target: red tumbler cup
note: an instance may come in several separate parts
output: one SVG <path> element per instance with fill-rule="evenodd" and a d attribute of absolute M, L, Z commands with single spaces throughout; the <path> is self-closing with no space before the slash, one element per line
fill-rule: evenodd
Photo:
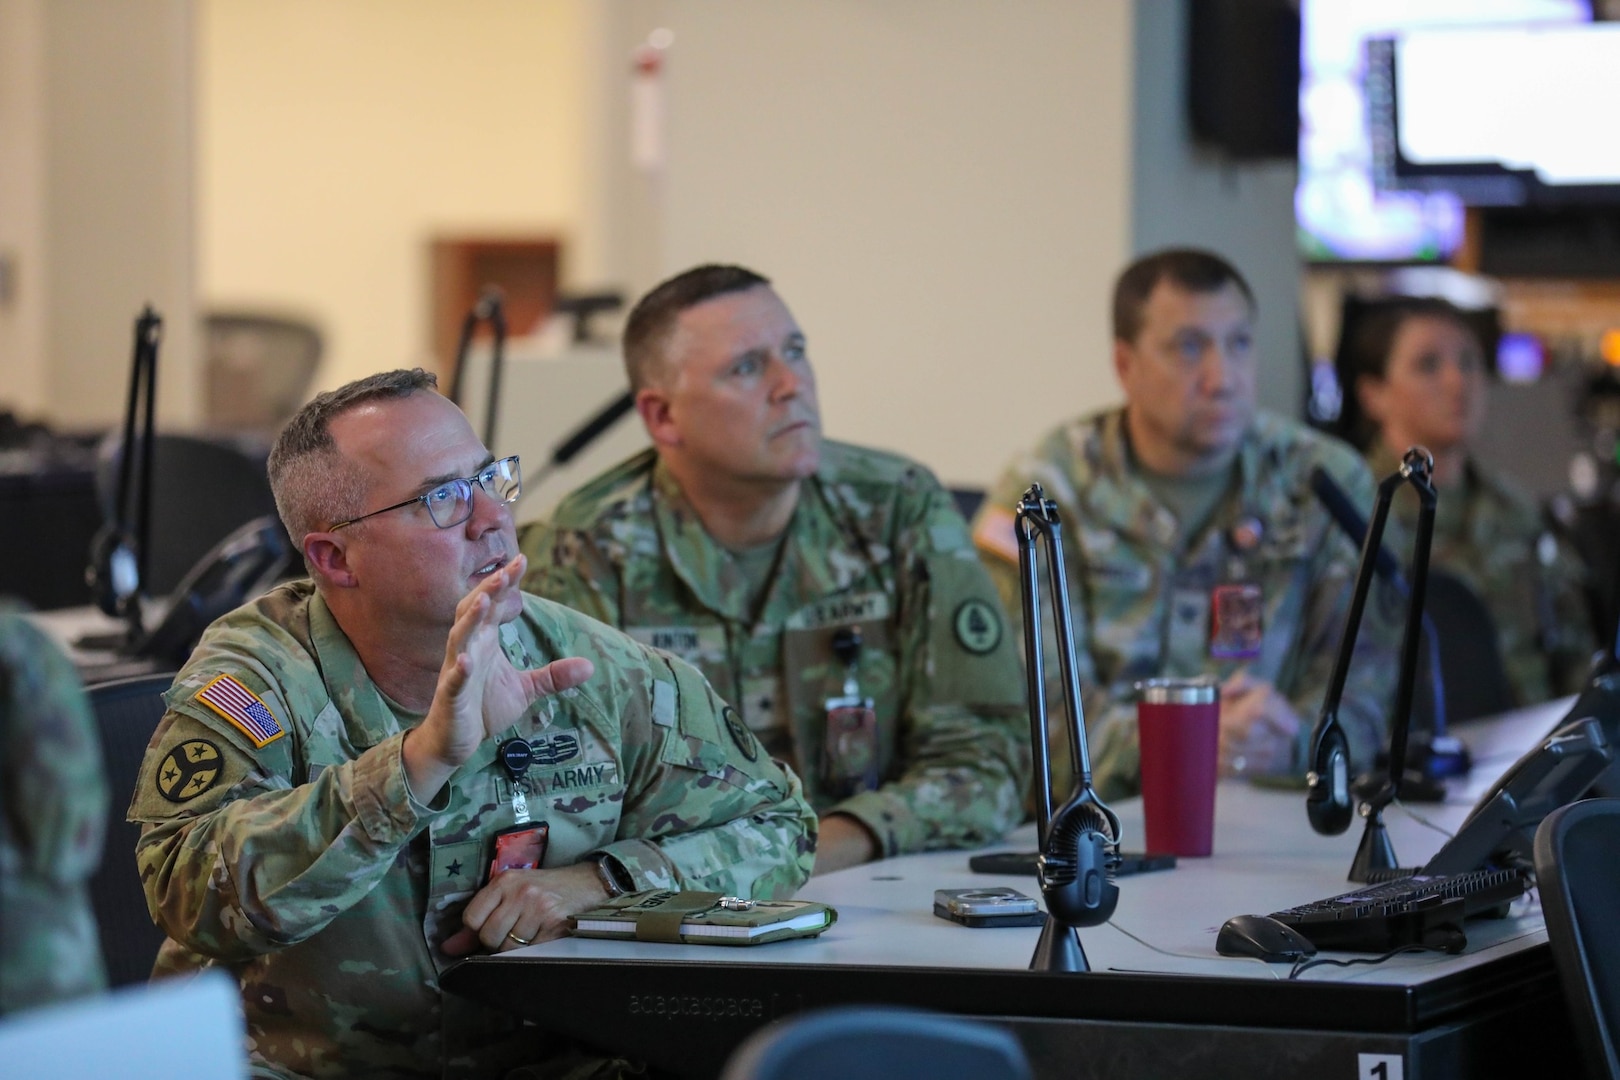
<path fill-rule="evenodd" d="M 1214 680 L 1159 678 L 1137 683 L 1141 778 L 1147 851 L 1157 853 L 1171 853 L 1185 857 L 1211 855 L 1219 739 L 1219 690 Z"/>

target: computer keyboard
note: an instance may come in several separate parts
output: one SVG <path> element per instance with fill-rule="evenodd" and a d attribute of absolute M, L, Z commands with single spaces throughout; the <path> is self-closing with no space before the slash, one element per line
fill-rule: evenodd
<path fill-rule="evenodd" d="M 1528 874 L 1520 870 L 1487 870 L 1447 875 L 1414 875 L 1363 887 L 1354 891 L 1274 913 L 1271 917 L 1291 926 L 1323 950 L 1384 952 L 1408 945 L 1420 944 L 1457 950 L 1467 943 L 1461 927 L 1465 917 L 1505 914 L 1507 906 L 1529 888 Z"/>

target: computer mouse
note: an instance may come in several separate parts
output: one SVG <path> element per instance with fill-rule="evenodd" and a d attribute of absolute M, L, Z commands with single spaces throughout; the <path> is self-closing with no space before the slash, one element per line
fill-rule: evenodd
<path fill-rule="evenodd" d="M 1290 963 L 1301 958 L 1313 956 L 1317 950 L 1313 943 L 1293 928 L 1269 916 L 1249 914 L 1232 917 L 1223 924 L 1217 936 L 1216 951 L 1225 956 L 1258 958 L 1269 963 Z"/>

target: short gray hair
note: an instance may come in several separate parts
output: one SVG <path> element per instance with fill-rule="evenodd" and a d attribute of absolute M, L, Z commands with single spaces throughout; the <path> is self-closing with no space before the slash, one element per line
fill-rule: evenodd
<path fill-rule="evenodd" d="M 278 436 L 268 460 L 269 480 L 279 515 L 295 545 L 301 545 L 303 536 L 359 514 L 367 493 L 364 475 L 340 453 L 329 431 L 333 419 L 371 400 L 404 398 L 419 391 L 437 389 L 437 376 L 417 367 L 379 373 L 349 383 L 337 389 L 316 396 L 287 423 Z"/>

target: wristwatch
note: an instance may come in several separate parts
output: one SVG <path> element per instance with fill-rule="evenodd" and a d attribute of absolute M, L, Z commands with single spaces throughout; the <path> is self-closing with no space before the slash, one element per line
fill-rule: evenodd
<path fill-rule="evenodd" d="M 633 884 L 612 855 L 602 854 L 594 857 L 598 877 L 609 898 L 621 896 L 632 890 Z"/>

